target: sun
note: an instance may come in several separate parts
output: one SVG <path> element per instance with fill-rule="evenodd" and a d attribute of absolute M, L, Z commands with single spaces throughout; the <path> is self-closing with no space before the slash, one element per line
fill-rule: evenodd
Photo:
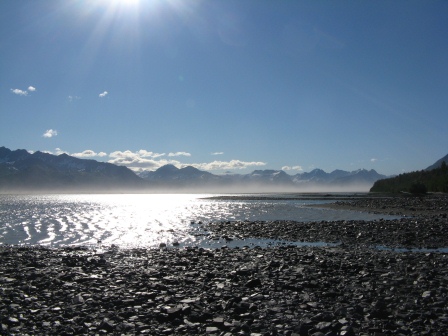
<path fill-rule="evenodd" d="M 138 0 L 98 0 L 98 2 L 96 2 L 96 5 L 105 8 L 107 8 L 113 11 L 130 9 L 133 8 L 138 8 L 145 0 L 144 1 Z"/>
<path fill-rule="evenodd" d="M 120 3 L 120 4 L 127 5 L 131 6 L 136 5 L 138 4 L 140 0 L 118 0 L 116 1 Z"/>
<path fill-rule="evenodd" d="M 123 8 L 130 7 L 136 7 L 139 5 L 140 1 L 141 0 L 109 0 L 109 5 L 111 5 L 115 7 L 119 7 Z"/>

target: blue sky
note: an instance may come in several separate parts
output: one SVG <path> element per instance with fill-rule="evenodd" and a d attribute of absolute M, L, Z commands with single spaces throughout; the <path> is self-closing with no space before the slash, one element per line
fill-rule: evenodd
<path fill-rule="evenodd" d="M 56 154 L 62 153 L 125 165 L 131 168 L 154 170 L 168 162 L 179 166 L 190 165 L 215 173 L 225 172 L 246 173 L 256 169 L 282 169 L 291 174 L 321 168 L 330 173 L 333 169 L 355 170 L 360 168 L 373 169 L 388 175 L 425 168 L 448 153 L 448 1 L 315 1 L 217 0 L 213 1 L 171 0 L 64 0 L 2 0 L 0 6 L 0 147 L 46 151 Z"/>

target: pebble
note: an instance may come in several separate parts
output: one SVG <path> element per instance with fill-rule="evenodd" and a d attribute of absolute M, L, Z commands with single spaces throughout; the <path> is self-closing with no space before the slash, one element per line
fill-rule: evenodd
<path fill-rule="evenodd" d="M 289 222 L 286 229 L 281 229 L 285 222 L 253 222 L 251 230 L 248 222 L 211 223 L 209 229 L 219 236 L 259 235 L 274 238 L 287 231 L 293 238 L 297 237 L 333 240 L 344 243 L 334 246 L 314 247 L 281 246 L 266 248 L 226 248 L 210 250 L 192 247 L 183 248 L 125 249 L 104 246 L 99 250 L 76 247 L 49 248 L 0 245 L 0 335 L 145 335 L 440 335 L 444 335 L 448 329 L 448 253 L 381 250 L 373 247 L 378 244 L 385 246 L 429 246 L 446 247 L 444 237 L 433 236 L 447 236 L 448 228 L 441 206 L 437 203 L 437 213 L 420 215 L 395 221 L 354 222 L 324 222 L 309 226 L 305 223 Z M 415 201 L 412 206 L 419 209 Z"/>
<path fill-rule="evenodd" d="M 210 250 L 193 248 L 177 249 L 160 249 L 106 250 L 101 252 L 106 264 L 88 263 L 86 257 L 98 256 L 95 250 L 81 250 L 70 248 L 16 247 L 0 246 L 0 303 L 1 333 L 6 335 L 67 334 L 179 334 L 248 334 L 275 335 L 280 333 L 302 335 L 357 335 L 361 333 L 391 335 L 400 332 L 407 335 L 442 334 L 448 327 L 446 308 L 448 304 L 448 256 L 443 253 L 414 253 L 331 247 L 309 247 L 269 248 L 263 249 L 264 258 L 259 258 L 260 250 L 247 248 Z M 71 266 L 63 262 L 63 255 L 78 260 L 81 266 Z M 30 259 L 42 261 L 42 267 L 29 267 Z"/>
<path fill-rule="evenodd" d="M 371 221 L 357 220 L 322 221 L 316 222 L 304 222 L 279 220 L 273 221 L 219 221 L 206 224 L 205 228 L 222 238 L 232 235 L 242 238 L 260 238 L 284 240 L 286 244 L 290 242 L 315 242 L 336 243 L 358 247 L 374 247 L 420 249 L 429 249 L 448 248 L 448 196 L 438 196 L 433 198 L 403 197 L 371 198 L 351 201 L 338 201 L 332 206 L 372 211 L 373 212 L 384 211 L 383 207 L 388 210 L 394 209 L 393 213 L 398 216 L 403 215 L 404 217 L 391 220 L 380 219 Z M 414 208 L 412 217 L 408 217 L 403 214 Z"/>

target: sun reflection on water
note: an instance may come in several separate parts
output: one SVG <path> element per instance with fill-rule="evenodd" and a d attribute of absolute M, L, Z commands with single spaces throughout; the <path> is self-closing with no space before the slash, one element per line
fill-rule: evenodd
<path fill-rule="evenodd" d="M 155 247 L 162 243 L 169 245 L 198 245 L 209 235 L 196 223 L 215 221 L 242 220 L 297 220 L 302 221 L 352 219 L 364 218 L 372 215 L 305 207 L 310 201 L 231 201 L 202 199 L 210 195 L 186 194 L 108 194 L 93 195 L 0 195 L 0 244 L 39 244 L 55 246 L 66 245 L 113 245 L 132 247 Z"/>

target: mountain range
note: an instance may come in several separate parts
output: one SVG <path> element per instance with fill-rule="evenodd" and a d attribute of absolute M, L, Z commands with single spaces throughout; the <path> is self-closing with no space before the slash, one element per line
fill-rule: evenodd
<path fill-rule="evenodd" d="M 379 174 L 374 170 L 369 170 L 362 169 L 350 172 L 341 170 L 336 170 L 330 173 L 327 173 L 320 169 L 315 169 L 309 172 L 294 175 L 290 175 L 282 170 L 256 170 L 249 174 L 233 174 L 215 175 L 195 168 L 190 166 L 183 168 L 178 168 L 173 165 L 166 165 L 154 171 L 147 171 L 139 173 L 139 176 L 148 181 L 152 186 L 161 187 L 197 187 L 210 186 L 234 188 L 241 187 L 255 188 L 258 187 L 274 187 L 286 189 L 311 189 L 317 187 L 331 189 L 345 188 L 352 189 L 363 189 L 368 190 L 376 180 L 385 178 L 387 176 Z"/>
<path fill-rule="evenodd" d="M 62 154 L 57 156 L 37 151 L 32 154 L 25 150 L 18 150 L 12 151 L 4 147 L 0 147 L 0 190 L 14 190 L 21 191 L 46 190 L 50 191 L 57 190 L 62 190 L 85 191 L 90 190 L 101 191 L 116 190 L 134 188 L 141 188 L 144 184 L 144 180 L 135 175 L 131 170 L 125 167 L 97 161 L 93 160 L 79 159 L 66 154 Z"/>
<path fill-rule="evenodd" d="M 233 174 L 229 173 L 218 175 L 189 166 L 180 169 L 170 164 L 161 167 L 155 171 L 147 171 L 136 173 L 126 167 L 93 160 L 76 158 L 66 154 L 54 155 L 38 151 L 31 153 L 22 149 L 13 151 L 4 147 L 0 147 L 0 191 L 20 190 L 27 191 L 53 191 L 104 191 L 137 190 L 146 191 L 167 189 L 172 191 L 177 190 L 184 191 L 201 190 L 214 192 L 237 191 L 335 191 L 339 190 L 354 191 L 368 191 L 376 181 L 383 179 L 387 177 L 372 170 L 361 169 L 353 171 L 335 170 L 329 173 L 319 169 L 293 175 L 288 174 L 282 170 L 256 170 L 248 174 Z M 444 161 L 445 157 L 434 164 Z"/>

